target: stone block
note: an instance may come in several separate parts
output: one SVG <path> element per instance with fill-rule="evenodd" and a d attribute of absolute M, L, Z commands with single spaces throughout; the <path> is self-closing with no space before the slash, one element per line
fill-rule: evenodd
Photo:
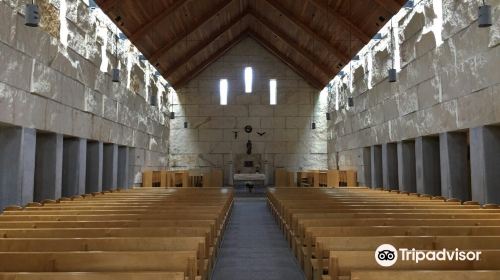
<path fill-rule="evenodd" d="M 451 101 L 443 103 L 438 104 L 430 108 L 423 110 L 417 112 L 417 130 L 420 135 L 427 135 L 437 133 L 444 131 L 451 131 L 457 128 L 457 100 L 451 100 Z"/>
<path fill-rule="evenodd" d="M 14 38 L 15 33 L 16 21 L 16 12 L 5 3 L 0 1 L 0 41 L 8 45 L 12 45 L 12 42 Z"/>
<path fill-rule="evenodd" d="M 457 105 L 457 114 L 458 128 L 468 128 L 492 123 L 499 121 L 495 117 L 495 112 L 494 99 L 491 88 L 486 88 L 486 89 L 473 93 L 469 95 L 458 98 Z"/>
<path fill-rule="evenodd" d="M 113 121 L 117 121 L 118 115 L 118 106 L 116 101 L 112 99 L 105 95 L 103 95 L 103 117 L 109 120 Z"/>
<path fill-rule="evenodd" d="M 50 35 L 42 29 L 38 28 L 26 28 L 24 16 L 18 15 L 20 14 L 15 14 L 15 23 L 13 22 L 9 25 L 10 29 L 15 30 L 15 48 L 20 51 L 34 58 L 39 61 L 46 63 L 50 62 L 53 54 L 52 51 L 55 44 L 52 43 L 52 39 Z"/>
<path fill-rule="evenodd" d="M 191 129 L 187 128 L 189 129 L 181 129 L 171 130 L 171 141 L 174 142 L 193 141 L 198 141 L 198 129 Z"/>
<path fill-rule="evenodd" d="M 53 101 L 48 100 L 47 104 L 45 117 L 46 121 L 45 129 L 58 133 L 69 135 L 71 135 L 73 131 L 72 122 L 73 110 L 69 107 Z"/>
<path fill-rule="evenodd" d="M 283 117 L 278 117 L 270 118 L 262 117 L 261 120 L 260 127 L 263 128 L 285 128 L 285 120 L 287 120 Z"/>
<path fill-rule="evenodd" d="M 243 128 L 248 125 L 252 126 L 253 130 L 260 128 L 260 122 L 261 124 L 260 118 L 256 117 L 239 117 L 237 118 L 236 119 L 236 127 L 239 128 Z M 257 132 L 253 131 L 252 133 L 256 133 Z"/>
<path fill-rule="evenodd" d="M 73 130 L 71 135 L 79 137 L 84 138 L 90 139 L 92 135 L 92 116 L 93 115 L 77 110 L 72 109 L 72 118 L 73 124 L 72 126 Z"/>
<path fill-rule="evenodd" d="M 298 106 L 296 105 L 276 105 L 275 108 L 274 115 L 278 117 L 288 117 L 297 116 L 298 114 Z"/>
<path fill-rule="evenodd" d="M 222 141 L 224 138 L 224 131 L 219 129 L 199 129 L 199 141 L 214 141 L 212 142 L 218 141 Z"/>
<path fill-rule="evenodd" d="M 2 83 L 0 83 L 0 122 L 9 123 L 15 122 L 14 121 L 14 98 L 16 97 L 17 93 L 18 90 L 6 84 Z"/>
<path fill-rule="evenodd" d="M 418 109 L 424 109 L 430 107 L 440 102 L 441 85 L 439 80 L 435 78 L 427 80 L 417 85 L 416 90 L 417 91 L 416 95 L 418 98 Z"/>
<path fill-rule="evenodd" d="M 309 152 L 312 154 L 326 154 L 327 152 L 327 142 L 325 141 L 320 141 L 314 140 L 316 141 L 311 141 L 308 144 L 310 148 Z"/>
<path fill-rule="evenodd" d="M 249 115 L 248 106 L 240 105 L 226 105 L 228 106 L 223 106 L 223 114 L 224 116 L 233 117 L 248 117 Z"/>
<path fill-rule="evenodd" d="M 90 88 L 86 87 L 84 93 L 84 98 L 85 102 L 84 111 L 91 113 L 98 116 L 102 116 L 103 100 L 103 95 L 100 93 Z"/>
<path fill-rule="evenodd" d="M 418 111 L 418 97 L 415 86 L 414 88 L 408 90 L 400 93 L 397 98 L 397 106 L 399 113 L 400 117 L 416 111 L 417 109 Z"/>
<path fill-rule="evenodd" d="M 30 91 L 30 80 L 32 68 L 32 59 L 18 51 L 13 49 L 6 45 L 0 43 L 0 59 L 3 65 L 0 70 L 0 81 L 12 86 L 26 91 Z"/>
<path fill-rule="evenodd" d="M 265 153 L 270 154 L 282 154 L 287 153 L 287 142 L 279 141 L 275 141 L 277 142 L 266 142 L 265 147 Z"/>
<path fill-rule="evenodd" d="M 391 99 L 387 99 L 383 104 L 383 110 L 384 118 L 384 122 L 386 122 L 393 119 L 398 117 L 399 115 L 398 107 L 398 103 L 396 98 L 389 98 Z"/>
<path fill-rule="evenodd" d="M 286 120 L 286 128 L 292 128 L 305 129 L 309 127 L 310 128 L 312 121 L 312 119 L 308 117 L 287 117 Z"/>
<path fill-rule="evenodd" d="M 290 128 L 292 129 L 274 129 L 274 140 L 277 141 L 297 141 L 298 139 L 298 129 Z"/>
<path fill-rule="evenodd" d="M 274 113 L 274 107 L 269 105 L 250 105 L 249 108 L 249 116 L 252 117 L 272 117 Z"/>
<path fill-rule="evenodd" d="M 213 154 L 231 154 L 232 144 L 231 142 L 215 142 L 210 144 L 210 153 Z"/>
<path fill-rule="evenodd" d="M 209 116 L 213 117 L 218 116 L 222 116 L 224 115 L 224 111 L 221 105 L 199 105 L 199 116 Z"/>

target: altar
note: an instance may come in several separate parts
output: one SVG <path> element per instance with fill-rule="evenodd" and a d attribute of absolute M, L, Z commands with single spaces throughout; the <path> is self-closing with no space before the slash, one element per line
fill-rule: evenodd
<path fill-rule="evenodd" d="M 233 179 L 234 182 L 241 181 L 255 181 L 260 182 L 260 181 L 264 182 L 266 179 L 266 175 L 261 173 L 237 173 L 239 174 L 234 174 Z"/>

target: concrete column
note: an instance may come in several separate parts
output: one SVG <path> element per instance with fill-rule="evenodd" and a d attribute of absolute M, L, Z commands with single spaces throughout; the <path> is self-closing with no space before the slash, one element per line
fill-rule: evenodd
<path fill-rule="evenodd" d="M 118 166 L 118 144 L 104 144 L 103 155 L 103 171 L 102 190 L 113 190 L 117 188 Z"/>
<path fill-rule="evenodd" d="M 440 155 L 439 146 L 439 137 L 418 137 L 415 141 L 416 178 L 416 188 L 418 193 L 438 196 L 441 195 Z"/>
<path fill-rule="evenodd" d="M 18 205 L 22 206 L 33 201 L 34 189 L 35 158 L 36 144 L 36 129 L 13 127 L 4 127 L 0 129 L 0 212 L 8 205 Z"/>
<path fill-rule="evenodd" d="M 378 188 L 383 186 L 383 181 L 382 160 L 382 149 L 381 145 L 376 145 L 371 147 L 371 187 L 374 188 Z"/>
<path fill-rule="evenodd" d="M 117 182 L 117 186 L 120 188 L 127 189 L 131 186 L 129 183 L 129 174 L 128 176 L 129 168 L 129 148 L 125 146 L 122 146 L 118 147 L 118 167 Z"/>
<path fill-rule="evenodd" d="M 416 192 L 416 177 L 415 154 L 415 141 L 404 141 L 402 142 L 398 142 L 397 146 L 398 162 L 398 174 L 399 190 L 414 193 Z"/>
<path fill-rule="evenodd" d="M 446 197 L 459 199 L 465 201 L 471 200 L 470 189 L 470 172 L 468 158 L 468 151 L 467 134 L 459 132 L 440 133 L 440 141 L 441 185 L 441 194 Z"/>
<path fill-rule="evenodd" d="M 134 148 L 129 147 L 129 157 L 128 176 L 128 186 L 132 187 L 135 183 L 135 165 L 136 155 L 135 153 L 136 149 Z"/>
<path fill-rule="evenodd" d="M 103 142 L 87 142 L 87 150 L 86 173 L 86 193 L 98 192 L 102 192 L 102 186 L 103 164 Z"/>
<path fill-rule="evenodd" d="M 363 171 L 363 176 L 361 182 L 361 184 L 365 186 L 370 187 L 372 186 L 371 177 L 371 149 L 370 147 L 366 147 L 362 149 Z"/>
<path fill-rule="evenodd" d="M 470 147 L 471 169 L 472 200 L 477 201 L 482 204 L 491 203 L 500 204 L 500 178 L 499 174 L 500 166 L 500 127 L 481 127 L 470 129 Z"/>
<path fill-rule="evenodd" d="M 382 156 L 383 178 L 383 185 L 384 189 L 398 189 L 398 166 L 397 147 L 397 143 L 387 143 L 382 145 Z"/>
<path fill-rule="evenodd" d="M 76 195 L 85 194 L 86 169 L 87 147 L 87 140 L 79 138 L 65 138 L 63 145 L 63 161 L 62 184 L 62 196 L 69 197 Z"/>
<path fill-rule="evenodd" d="M 45 133 L 37 133 L 35 164 L 35 182 L 34 201 L 42 201 L 46 199 L 60 199 L 62 192 L 62 174 L 63 152 L 63 134 Z"/>

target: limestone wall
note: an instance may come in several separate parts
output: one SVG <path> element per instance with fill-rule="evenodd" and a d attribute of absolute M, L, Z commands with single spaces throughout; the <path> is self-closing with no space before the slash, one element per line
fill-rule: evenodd
<path fill-rule="evenodd" d="M 259 154 L 268 164 L 268 174 L 272 176 L 274 167 L 284 167 L 292 170 L 326 168 L 327 159 L 326 138 L 326 121 L 325 116 L 327 101 L 326 92 L 320 93 L 311 87 L 293 71 L 253 40 L 248 38 L 244 40 L 188 84 L 186 88 L 178 91 L 174 98 L 175 120 L 171 120 L 170 166 L 181 168 L 197 168 L 220 167 L 225 169 L 226 180 L 229 173 L 228 167 L 236 154 L 245 154 L 247 139 L 253 142 L 253 154 Z M 229 83 L 228 106 L 219 106 L 219 82 L 220 78 L 227 78 Z M 244 66 L 253 66 L 254 78 L 254 89 L 252 93 L 244 93 Z M 278 89 L 278 101 L 276 106 L 269 105 L 269 82 L 272 78 L 277 79 Z M 251 134 L 244 133 L 243 129 L 247 125 L 254 127 Z M 311 130 L 313 115 L 318 129 Z M 184 121 L 188 121 L 188 129 L 184 128 Z M 234 138 L 234 132 L 238 132 L 238 139 Z M 266 133 L 261 137 L 258 133 Z"/>
<path fill-rule="evenodd" d="M 40 28 L 29 28 L 24 25 L 24 1 L 10 0 L 0 0 L 0 60 L 3 64 L 0 68 L 0 123 L 27 127 L 111 143 L 135 147 L 136 175 L 144 167 L 162 167 L 168 165 L 168 150 L 169 126 L 166 95 L 162 85 L 166 82 L 161 78 L 154 78 L 152 74 L 154 70 L 149 63 L 139 60 L 139 52 L 126 40 L 119 40 L 117 46 L 114 39 L 119 29 L 98 9 L 94 10 L 88 8 L 88 1 L 78 0 L 37 0 L 42 16 Z M 117 62 L 115 54 L 117 48 L 122 83 L 111 83 L 110 71 Z M 147 101 L 153 93 L 159 98 L 158 107 L 151 107 Z"/>
<path fill-rule="evenodd" d="M 334 121 L 329 123 L 328 133 L 333 139 L 328 143 L 329 167 L 358 168 L 359 179 L 363 184 L 363 171 L 362 148 L 377 144 L 399 141 L 442 132 L 460 130 L 487 124 L 500 123 L 500 46 L 500 0 L 485 1 L 493 6 L 494 26 L 481 29 L 477 27 L 477 9 L 481 1 L 434 0 L 421 2 L 413 11 L 401 11 L 394 20 L 395 44 L 395 52 L 390 49 L 389 36 L 379 42 L 373 43 L 360 53 L 361 61 L 353 63 L 352 87 L 349 86 L 349 75 L 343 78 L 337 77 L 332 82 L 334 92 L 328 98 Z M 387 70 L 391 65 L 391 58 L 394 53 L 395 65 L 398 70 L 398 82 L 392 83 L 387 82 Z M 348 95 L 354 96 L 355 107 L 346 109 L 343 105 Z M 387 28 L 381 32 L 387 34 Z M 342 88 L 351 88 L 341 92 Z"/>

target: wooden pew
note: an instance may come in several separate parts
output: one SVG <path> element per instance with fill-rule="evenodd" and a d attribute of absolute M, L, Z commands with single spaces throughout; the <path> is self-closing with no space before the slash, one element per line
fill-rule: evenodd
<path fill-rule="evenodd" d="M 30 203 L 26 208 L 10 207 L 0 218 L 0 259 L 0 272 L 47 272 L 51 271 L 64 272 L 123 272 L 127 271 L 141 273 L 145 271 L 172 272 L 184 274 L 190 279 L 207 279 L 212 264 L 226 224 L 231 212 L 233 195 L 229 189 L 214 189 L 208 188 L 201 190 L 184 188 L 178 189 L 145 188 L 122 191 L 109 191 L 71 198 L 64 198 L 57 201 L 45 201 L 41 203 Z M 23 267 L 19 264 L 8 266 L 9 261 L 21 259 L 29 264 Z M 183 261 L 186 267 L 178 269 Z M 89 260 L 95 260 L 92 264 L 84 263 Z M 169 262 L 169 266 L 162 265 L 164 261 Z M 32 277 L 38 277 L 39 273 L 33 273 Z M 128 273 L 123 277 L 131 277 Z M 151 260 L 155 256 L 159 259 Z"/>
<path fill-rule="evenodd" d="M 364 270 L 362 271 L 352 271 L 350 279 L 353 280 L 385 280 L 389 279 L 394 280 L 420 280 L 424 279 L 431 280 L 437 279 L 442 280 L 491 280 L 500 279 L 500 270 L 482 270 L 478 271 L 464 270 L 450 270 L 446 271 L 442 270 Z"/>
<path fill-rule="evenodd" d="M 0 252 L 0 271 L 5 272 L 137 272 L 141 271 L 168 272 L 183 272 L 187 276 L 189 280 L 194 280 L 197 274 L 196 257 L 196 251 L 177 251 L 173 254 L 165 251 L 133 252 L 128 252 L 21 252 Z"/>
<path fill-rule="evenodd" d="M 500 255 L 500 250 L 482 250 L 480 257 L 478 261 L 422 261 L 418 263 L 410 261 L 398 261 L 392 266 L 385 269 L 390 270 L 500 270 L 500 262 L 497 261 Z M 314 279 L 333 280 L 337 280 L 342 277 L 344 279 L 350 276 L 352 271 L 361 270 L 374 270 L 382 268 L 376 263 L 373 251 L 330 251 L 329 263 L 327 268 L 328 272 L 327 278 L 317 274 Z"/>
<path fill-rule="evenodd" d="M 434 197 L 423 195 L 348 187 L 335 189 L 310 188 L 304 189 L 271 189 L 268 194 L 268 205 L 276 220 L 289 240 L 299 260 L 306 265 L 306 272 L 309 278 L 314 275 L 314 279 L 349 279 L 353 270 L 376 270 L 382 268 L 375 262 L 374 251 L 380 244 L 388 243 L 401 247 L 414 247 L 418 249 L 438 249 L 442 248 L 481 249 L 486 255 L 478 262 L 427 263 L 417 266 L 406 263 L 388 269 L 418 270 L 427 269 L 435 270 L 464 269 L 476 271 L 480 269 L 499 270 L 500 263 L 494 261 L 500 254 L 500 212 L 498 207 L 482 207 L 476 203 L 462 203 L 457 200 L 447 200 L 442 197 Z M 371 279 L 369 274 L 365 274 L 366 279 Z M 328 272 L 329 276 L 323 275 L 324 271 Z M 311 267 L 315 268 L 312 274 Z"/>
<path fill-rule="evenodd" d="M 166 280 L 184 280 L 185 278 L 184 273 L 180 272 L 48 272 L 30 273 L 22 272 L 18 273 L 12 272 L 0 272 L 0 280 L 114 280 L 118 279 L 123 280 L 155 280 L 159 279 Z"/>
<path fill-rule="evenodd" d="M 316 267 L 323 267 L 322 264 L 327 262 L 324 257 L 328 257 L 329 251 L 370 251 L 374 252 L 380 244 L 390 244 L 398 248 L 415 248 L 419 250 L 434 250 L 459 248 L 462 250 L 500 250 L 500 236 L 364 236 L 362 237 L 317 237 L 314 255 L 317 258 L 305 260 L 306 264 L 316 264 Z M 305 264 L 305 270 L 310 269 L 311 266 Z M 316 274 L 321 272 L 313 271 Z M 309 274 L 308 270 L 305 274 Z"/>

